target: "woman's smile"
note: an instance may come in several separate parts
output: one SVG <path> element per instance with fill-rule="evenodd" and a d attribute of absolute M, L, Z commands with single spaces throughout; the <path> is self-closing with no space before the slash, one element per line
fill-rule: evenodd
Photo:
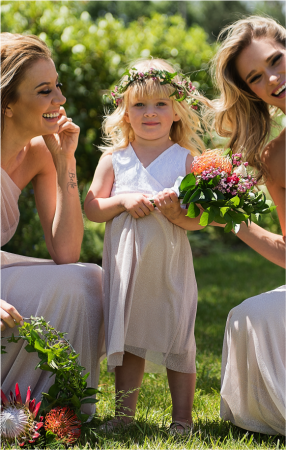
<path fill-rule="evenodd" d="M 244 49 L 236 59 L 236 68 L 241 78 L 256 95 L 266 103 L 277 107 L 285 112 L 285 90 L 286 86 L 285 77 L 286 51 L 283 46 L 272 39 L 262 38 L 261 39 L 253 40 L 249 46 Z"/>

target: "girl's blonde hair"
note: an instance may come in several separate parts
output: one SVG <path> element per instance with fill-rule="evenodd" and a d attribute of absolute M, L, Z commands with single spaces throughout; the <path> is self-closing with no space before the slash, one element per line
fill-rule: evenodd
<path fill-rule="evenodd" d="M 272 39 L 285 47 L 286 30 L 273 19 L 259 16 L 251 16 L 240 20 L 225 28 L 220 33 L 218 39 L 225 37 L 222 44 L 212 62 L 212 73 L 215 85 L 220 93 L 220 98 L 208 103 L 214 111 L 214 125 L 217 133 L 221 136 L 230 138 L 228 145 L 234 152 L 242 151 L 245 158 L 252 167 L 256 168 L 258 180 L 267 175 L 267 169 L 261 160 L 261 153 L 269 138 L 273 115 L 277 112 L 277 108 L 271 107 L 253 93 L 244 81 L 240 78 L 235 65 L 236 58 L 255 39 Z"/>
<path fill-rule="evenodd" d="M 105 117 L 102 128 L 105 135 L 104 140 L 107 145 L 99 147 L 103 152 L 110 153 L 114 151 L 126 148 L 135 138 L 133 130 L 131 126 L 125 119 L 126 114 L 130 98 L 139 97 L 145 97 L 150 98 L 154 97 L 167 98 L 174 92 L 174 87 L 168 84 L 161 85 L 158 79 L 146 78 L 143 81 L 135 80 L 122 95 L 121 101 L 115 111 L 111 114 Z M 170 139 L 181 146 L 189 149 L 192 155 L 199 155 L 205 148 L 204 144 L 199 135 L 202 131 L 198 113 L 190 107 L 186 101 L 177 102 L 174 96 L 169 98 L 172 100 L 174 111 L 179 115 L 180 120 L 173 123 L 170 132 Z M 152 68 L 159 70 L 165 70 L 174 74 L 175 70 L 169 63 L 161 59 L 145 59 L 133 63 L 129 68 L 135 68 L 139 71 L 144 72 Z M 177 83 L 180 79 L 179 74 L 173 79 Z M 200 99 L 193 94 L 192 97 Z"/>

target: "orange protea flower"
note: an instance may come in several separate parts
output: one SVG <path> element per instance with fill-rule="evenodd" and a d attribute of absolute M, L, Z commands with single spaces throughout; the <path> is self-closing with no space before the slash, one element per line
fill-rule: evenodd
<path fill-rule="evenodd" d="M 80 436 L 81 432 L 81 422 L 70 408 L 66 407 L 56 407 L 49 412 L 46 416 L 45 421 L 45 429 L 49 430 L 57 436 L 61 440 L 66 443 L 70 444 L 77 440 Z"/>
<path fill-rule="evenodd" d="M 204 170 L 211 169 L 219 169 L 229 174 L 231 173 L 232 169 L 232 164 L 231 160 L 229 156 L 223 156 L 222 154 L 224 150 L 222 149 L 217 149 L 213 150 L 206 151 L 200 156 L 195 157 L 192 164 L 192 168 L 191 172 L 195 175 L 201 175 Z"/>

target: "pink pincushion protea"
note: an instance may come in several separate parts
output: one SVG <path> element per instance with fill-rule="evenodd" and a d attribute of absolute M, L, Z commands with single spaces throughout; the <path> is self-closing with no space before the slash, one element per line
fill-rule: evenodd
<path fill-rule="evenodd" d="M 40 435 L 37 431 L 43 426 L 42 417 L 40 419 L 40 423 L 35 420 L 39 410 L 41 403 L 40 401 L 37 405 L 35 399 L 30 400 L 31 394 L 31 390 L 29 386 L 28 389 L 25 403 L 23 405 L 18 383 L 16 383 L 15 390 L 15 395 L 10 391 L 9 401 L 1 389 L 1 411 L 0 415 L 1 427 L 1 437 L 4 442 L 14 443 L 16 439 L 20 447 L 24 447 L 26 442 L 33 443 Z"/>
<path fill-rule="evenodd" d="M 65 406 L 66 407 L 55 407 L 46 415 L 45 420 L 45 427 L 46 431 L 50 431 L 58 437 L 62 442 L 67 444 L 71 444 L 77 440 L 80 436 L 81 432 L 81 422 L 74 413 L 73 410 Z"/>
<path fill-rule="evenodd" d="M 191 172 L 195 175 L 201 175 L 205 170 L 210 169 L 218 169 L 222 172 L 227 172 L 225 173 L 230 174 L 232 170 L 232 162 L 229 156 L 222 156 L 223 150 L 219 149 L 214 149 L 216 150 L 211 150 L 203 152 L 203 154 L 194 158 L 194 160 L 192 164 L 192 168 Z"/>

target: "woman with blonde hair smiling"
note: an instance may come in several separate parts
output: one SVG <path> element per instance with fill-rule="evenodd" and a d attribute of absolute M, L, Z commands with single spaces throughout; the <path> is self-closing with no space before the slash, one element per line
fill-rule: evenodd
<path fill-rule="evenodd" d="M 242 149 L 245 158 L 256 171 L 258 180 L 264 180 L 276 206 L 283 236 L 271 233 L 253 223 L 248 228 L 244 223 L 237 235 L 256 251 L 277 265 L 285 266 L 285 129 L 274 139 L 268 143 L 274 113 L 278 111 L 285 113 L 285 94 L 286 82 L 285 75 L 286 53 L 285 46 L 286 30 L 273 19 L 255 16 L 240 20 L 221 31 L 220 37 L 226 35 L 213 63 L 214 77 L 221 96 L 212 103 L 215 113 L 215 127 L 218 134 L 229 138 L 229 145 L 234 152 Z M 248 299 L 230 311 L 226 326 L 222 362 L 221 417 L 247 430 L 270 434 L 285 434 L 285 379 L 286 375 L 285 358 L 285 300 L 286 286 L 282 286 L 274 290 Z"/>
<path fill-rule="evenodd" d="M 2 336 L 11 336 L 11 328 L 31 316 L 42 316 L 61 332 L 68 332 L 67 337 L 80 355 L 80 362 L 90 374 L 89 383 L 95 388 L 99 375 L 99 360 L 103 337 L 101 282 L 101 268 L 92 264 L 75 264 L 79 257 L 83 233 L 83 225 L 80 201 L 77 187 L 75 151 L 78 143 L 79 129 L 66 115 L 62 106 L 66 100 L 61 91 L 61 85 L 49 50 L 45 43 L 35 36 L 24 36 L 2 32 L 1 37 L 1 245 L 5 244 L 14 236 L 19 220 L 18 199 L 23 189 L 32 181 L 37 209 L 43 230 L 47 247 L 52 260 L 37 259 L 1 251 L 1 294 L 0 311 Z M 2 390 L 8 394 L 18 381 L 21 391 L 31 386 L 33 396 L 40 400 L 42 390 L 46 393 L 53 382 L 48 371 L 34 370 L 39 360 L 35 353 L 28 355 L 22 342 L 7 344 L 7 354 L 2 355 Z M 85 405 L 86 413 L 94 413 L 94 405 Z"/>

